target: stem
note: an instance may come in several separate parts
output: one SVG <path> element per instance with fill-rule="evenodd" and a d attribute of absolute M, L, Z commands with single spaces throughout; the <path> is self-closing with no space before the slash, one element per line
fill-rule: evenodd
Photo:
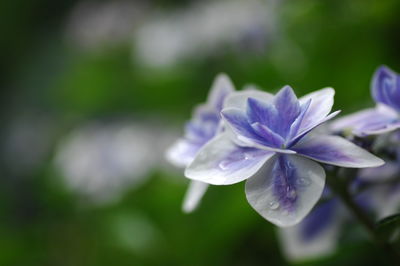
<path fill-rule="evenodd" d="M 400 254 L 393 248 L 391 244 L 379 237 L 376 231 L 374 223 L 364 211 L 353 199 L 353 198 L 349 192 L 347 184 L 342 180 L 338 176 L 336 171 L 334 176 L 328 176 L 327 181 L 328 185 L 332 190 L 341 200 L 346 206 L 349 210 L 365 229 L 368 233 L 373 241 L 383 249 L 389 257 L 394 265 L 399 265 L 400 261 Z"/>

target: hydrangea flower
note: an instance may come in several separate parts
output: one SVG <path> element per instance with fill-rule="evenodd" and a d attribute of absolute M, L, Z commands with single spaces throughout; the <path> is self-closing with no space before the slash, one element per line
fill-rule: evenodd
<path fill-rule="evenodd" d="M 344 207 L 336 197 L 321 203 L 316 206 L 305 219 L 295 226 L 278 229 L 278 237 L 281 243 L 282 249 L 288 259 L 292 261 L 300 261 L 328 255 L 332 254 L 335 250 L 338 241 L 340 236 L 339 232 L 343 224 L 348 216 Z"/>
<path fill-rule="evenodd" d="M 169 162 L 178 167 L 186 167 L 195 157 L 198 151 L 207 143 L 217 135 L 223 131 L 222 121 L 220 113 L 223 107 L 224 100 L 230 93 L 234 91 L 234 86 L 226 74 L 220 74 L 215 79 L 208 96 L 207 102 L 196 107 L 192 116 L 192 119 L 186 124 L 184 137 L 181 138 L 174 143 L 167 151 L 166 156 Z M 186 193 L 182 208 L 186 212 L 190 212 L 195 209 L 206 191 L 208 187 L 208 184 L 197 181 L 192 181 Z"/>
<path fill-rule="evenodd" d="M 271 222 L 282 227 L 292 226 L 300 222 L 309 212 L 321 196 L 325 182 L 325 171 L 316 161 L 337 166 L 358 168 L 379 166 L 385 162 L 341 137 L 325 135 L 309 135 L 311 131 L 319 125 L 335 116 L 338 112 L 329 114 L 333 104 L 334 89 L 328 88 L 314 92 L 298 99 L 290 86 L 285 86 L 275 96 L 268 93 L 256 91 L 246 91 L 239 93 L 234 93 L 226 99 L 224 108 L 221 113 L 227 125 L 227 130 L 210 141 L 198 152 L 192 163 L 186 168 L 185 176 L 191 179 L 215 185 L 225 185 L 237 183 L 247 179 L 245 191 L 248 202 L 258 213 Z"/>
<path fill-rule="evenodd" d="M 394 141 L 398 138 L 388 138 L 384 135 L 379 137 L 385 137 L 387 146 L 384 149 L 383 153 L 389 153 L 391 158 L 387 159 L 385 164 L 379 167 L 365 169 L 361 169 L 358 174 L 358 178 L 364 182 L 368 182 L 374 184 L 372 188 L 374 193 L 370 195 L 375 204 L 376 208 L 375 208 L 379 219 L 381 219 L 394 214 L 400 211 L 400 176 L 399 178 L 400 170 L 400 152 L 399 141 Z M 392 133 L 390 137 L 394 137 Z"/>
<path fill-rule="evenodd" d="M 349 213 L 345 205 L 341 202 L 339 198 L 332 194 L 328 187 L 325 187 L 321 200 L 305 218 L 298 224 L 291 227 L 279 228 L 278 235 L 283 251 L 288 259 L 295 261 L 299 261 L 313 259 L 319 257 L 331 255 L 335 252 L 340 236 L 340 232 L 345 224 L 354 223 L 354 216 Z M 366 183 L 357 178 L 352 181 L 350 189 L 355 201 L 362 209 L 372 215 L 373 211 L 378 209 L 374 201 L 375 191 L 374 187 L 367 190 L 360 189 Z M 372 168 L 366 168 L 367 170 Z"/>
<path fill-rule="evenodd" d="M 375 108 L 366 109 L 344 117 L 332 123 L 332 130 L 340 131 L 343 130 L 350 129 L 354 135 L 361 136 L 382 134 L 400 128 L 400 75 L 385 66 L 381 66 L 375 71 L 371 84 L 371 92 L 374 100 L 377 104 Z"/>

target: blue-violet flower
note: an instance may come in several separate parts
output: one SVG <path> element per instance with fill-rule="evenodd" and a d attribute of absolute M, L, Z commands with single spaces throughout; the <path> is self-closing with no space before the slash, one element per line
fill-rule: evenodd
<path fill-rule="evenodd" d="M 325 171 L 316 161 L 337 166 L 358 168 L 375 167 L 384 164 L 382 160 L 343 138 L 337 136 L 323 135 L 311 135 L 310 132 L 319 125 L 335 116 L 338 112 L 329 114 L 333 104 L 334 89 L 329 88 L 323 89 L 312 93 L 298 99 L 290 86 L 285 86 L 275 95 L 258 91 L 243 91 L 239 93 L 233 93 L 225 100 L 225 107 L 222 111 L 222 116 L 227 125 L 226 130 L 209 141 L 197 154 L 194 159 L 185 170 L 185 176 L 191 179 L 215 185 L 225 185 L 237 183 L 247 179 L 245 191 L 248 202 L 258 213 L 271 222 L 282 227 L 292 226 L 300 222 L 310 211 L 320 197 L 324 188 L 325 180 Z"/>
<path fill-rule="evenodd" d="M 333 130 L 340 131 L 350 129 L 354 135 L 361 136 L 376 135 L 392 131 L 396 129 L 400 128 L 400 75 L 385 66 L 381 66 L 376 71 L 373 76 L 371 84 L 371 91 L 373 98 L 377 104 L 375 108 L 371 108 L 354 113 L 339 119 L 332 123 L 331 128 Z"/>
<path fill-rule="evenodd" d="M 191 163 L 198 151 L 208 142 L 223 131 L 223 127 L 220 113 L 223 107 L 224 100 L 230 93 L 234 91 L 234 87 L 228 76 L 224 74 L 219 74 L 214 81 L 208 96 L 207 102 L 196 107 L 193 113 L 191 120 L 186 124 L 184 137 L 183 137 L 178 140 L 167 150 L 166 157 L 168 161 L 178 167 L 185 167 L 190 163 Z M 197 207 L 208 187 L 208 184 L 198 181 L 192 181 L 186 193 L 182 208 L 186 212 L 191 212 Z"/>

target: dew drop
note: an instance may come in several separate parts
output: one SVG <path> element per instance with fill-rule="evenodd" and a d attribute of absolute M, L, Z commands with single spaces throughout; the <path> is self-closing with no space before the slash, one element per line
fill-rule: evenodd
<path fill-rule="evenodd" d="M 298 179 L 297 180 L 297 185 L 302 186 L 307 186 L 311 184 L 311 180 L 309 178 L 305 178 L 303 177 Z"/>
<path fill-rule="evenodd" d="M 253 158 L 252 154 L 248 153 L 244 153 L 244 160 L 248 160 Z"/>
<path fill-rule="evenodd" d="M 279 206 L 280 206 L 278 202 L 274 201 L 270 201 L 272 202 L 269 202 L 269 206 L 271 210 L 275 210 L 279 208 Z"/>
<path fill-rule="evenodd" d="M 219 166 L 219 168 L 223 170 L 227 170 L 229 167 L 230 161 L 226 160 L 224 160 L 220 162 L 218 166 Z"/>
<path fill-rule="evenodd" d="M 297 194 L 295 190 L 293 189 L 289 189 L 286 194 L 286 196 L 290 199 L 295 199 L 297 196 Z"/>

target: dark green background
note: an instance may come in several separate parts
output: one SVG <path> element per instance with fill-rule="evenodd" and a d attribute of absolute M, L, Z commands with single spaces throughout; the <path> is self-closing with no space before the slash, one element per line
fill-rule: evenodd
<path fill-rule="evenodd" d="M 198 211 L 189 215 L 181 214 L 180 206 L 187 185 L 177 182 L 170 182 L 168 174 L 156 169 L 144 185 L 125 194 L 120 202 L 111 205 L 95 206 L 83 203 L 64 187 L 52 165 L 53 151 L 57 140 L 85 121 L 115 117 L 132 117 L 138 119 L 147 115 L 176 118 L 171 124 L 182 124 L 190 115 L 191 107 L 204 100 L 214 76 L 221 71 L 228 73 L 238 88 L 249 82 L 273 91 L 289 83 L 299 95 L 327 86 L 336 88 L 335 108 L 347 113 L 372 105 L 369 90 L 370 77 L 378 65 L 385 64 L 400 72 L 400 0 L 379 0 L 328 1 L 312 0 L 281 1 L 278 17 L 280 30 L 286 33 L 285 38 L 275 37 L 262 54 L 244 53 L 240 56 L 229 48 L 220 53 L 182 62 L 165 70 L 144 68 L 132 58 L 130 44 L 123 44 L 93 52 L 81 51 L 65 40 L 65 21 L 76 1 L 33 0 L 6 0 L 0 2 L 0 51 L 1 135 L 18 116 L 33 111 L 53 116 L 58 134 L 46 159 L 24 176 L 19 176 L 8 170 L 7 154 L 3 152 L 1 159 L 2 169 L 0 183 L 0 265 L 212 265 L 287 265 L 275 236 L 275 227 L 256 214 L 246 202 L 243 184 L 225 187 L 211 187 Z M 303 265 L 384 265 L 384 257 L 375 246 L 359 237 L 342 240 L 337 255 Z M 188 5 L 190 1 L 153 0 L 151 5 L 168 10 Z M 150 242 L 139 239 L 149 223 L 155 235 Z M 289 39 L 302 53 L 302 58 L 298 58 L 286 43 Z"/>

